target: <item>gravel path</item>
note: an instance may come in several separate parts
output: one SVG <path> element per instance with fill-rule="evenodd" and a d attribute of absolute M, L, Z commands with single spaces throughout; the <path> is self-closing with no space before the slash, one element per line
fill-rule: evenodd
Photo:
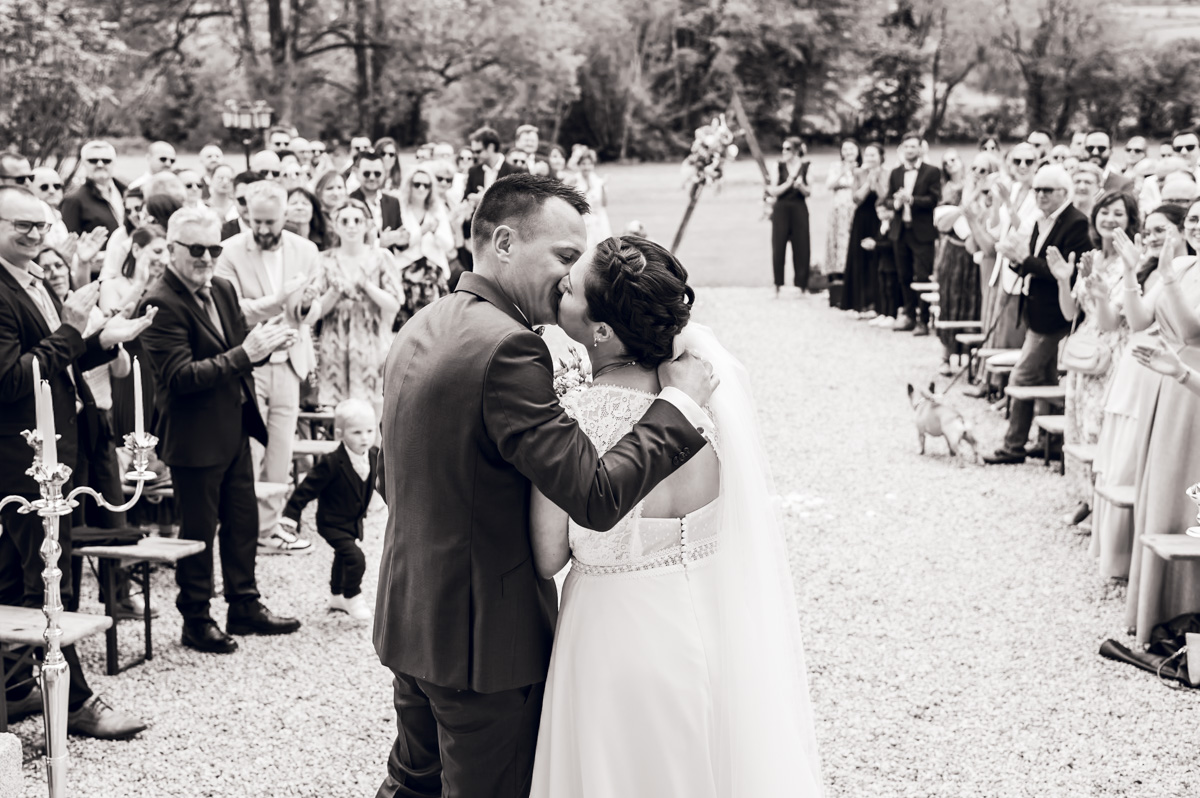
<path fill-rule="evenodd" d="M 904 390 L 906 380 L 930 380 L 937 361 L 937 341 L 876 330 L 829 309 L 823 297 L 772 299 L 770 289 L 702 289 L 697 312 L 747 364 L 753 376 L 779 490 L 786 499 L 793 569 L 797 579 L 825 777 L 829 796 L 1195 796 L 1200 786 L 1192 751 L 1200 724 L 1197 694 L 1172 692 L 1141 671 L 1100 659 L 1095 652 L 1106 637 L 1123 638 L 1123 587 L 1102 581 L 1086 551 L 1087 541 L 1056 521 L 1067 508 L 1063 479 L 1036 464 L 988 469 L 951 463 L 940 440 L 919 457 Z M 371 796 L 382 777 L 394 727 L 389 678 L 370 648 L 369 628 L 325 613 L 330 550 L 319 539 L 313 555 L 260 559 L 260 586 L 271 608 L 304 619 L 302 631 L 286 638 L 243 638 L 235 656 L 207 656 L 179 647 L 172 573 L 157 574 L 157 655 L 153 661 L 113 678 L 102 675 L 103 638 L 81 646 L 90 680 L 114 705 L 146 717 L 152 727 L 134 742 L 108 743 L 72 738 L 71 794 L 94 796 Z M 978 401 L 958 398 L 986 451 L 1000 438 L 1002 419 Z M 367 524 L 367 593 L 373 599 L 384 516 L 378 510 Z M 44 796 L 43 767 L 36 760 L 26 764 L 26 795 Z M 131 654 L 142 641 L 136 624 L 121 624 L 122 650 Z M 28 748 L 41 720 L 28 720 L 14 727 Z M 86 577 L 84 610 L 96 611 L 94 581 Z"/>

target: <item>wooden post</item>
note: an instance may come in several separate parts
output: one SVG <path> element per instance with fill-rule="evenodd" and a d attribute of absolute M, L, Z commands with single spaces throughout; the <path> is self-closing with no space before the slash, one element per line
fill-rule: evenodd
<path fill-rule="evenodd" d="M 688 224 L 702 192 L 704 185 L 703 181 L 698 180 L 693 186 L 690 193 L 690 199 L 684 215 L 674 237 L 671 247 L 671 253 L 676 253 L 680 244 L 686 228 Z"/>

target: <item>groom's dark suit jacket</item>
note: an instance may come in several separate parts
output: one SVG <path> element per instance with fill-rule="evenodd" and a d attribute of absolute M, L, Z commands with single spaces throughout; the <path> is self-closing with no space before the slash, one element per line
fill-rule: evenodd
<path fill-rule="evenodd" d="M 492 693 L 545 681 L 557 611 L 554 583 L 536 576 L 529 534 L 531 482 L 579 523 L 595 529 L 610 529 L 659 482 L 705 446 L 705 440 L 674 405 L 659 399 L 635 428 L 601 459 L 585 433 L 565 414 L 552 388 L 553 366 L 547 346 L 493 282 L 469 271 L 463 274 L 455 292 L 422 310 L 401 328 L 386 362 L 379 489 L 390 508 L 378 586 L 374 644 L 384 666 L 444 687 Z"/>

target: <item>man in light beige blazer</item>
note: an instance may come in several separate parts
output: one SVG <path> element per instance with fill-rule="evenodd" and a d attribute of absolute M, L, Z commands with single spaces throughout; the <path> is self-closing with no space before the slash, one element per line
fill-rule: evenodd
<path fill-rule="evenodd" d="M 315 366 L 315 353 L 307 320 L 321 317 L 319 306 L 313 315 L 306 290 L 319 273 L 318 249 L 312 242 L 284 230 L 287 205 L 286 191 L 276 182 L 263 181 L 249 185 L 247 195 L 250 230 L 226 239 L 215 273 L 233 283 L 248 325 L 255 325 L 279 315 L 300 331 L 295 343 L 287 350 L 277 352 L 254 370 L 257 403 L 269 433 L 265 447 L 252 440 L 252 452 L 256 477 L 261 482 L 284 484 L 288 482 L 299 409 L 301 382 Z M 259 499 L 259 551 L 263 553 L 299 553 L 311 549 L 311 541 L 298 538 L 278 525 L 284 503 L 283 492 L 263 491 Z"/>

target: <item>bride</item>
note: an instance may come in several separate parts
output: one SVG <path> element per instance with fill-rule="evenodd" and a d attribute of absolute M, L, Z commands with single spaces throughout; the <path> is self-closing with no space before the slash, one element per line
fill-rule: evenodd
<path fill-rule="evenodd" d="M 593 368 L 593 385 L 563 397 L 562 403 L 603 453 L 629 431 L 660 391 L 655 367 L 686 348 L 711 363 L 721 380 L 708 408 L 716 426 L 704 432 L 711 444 L 653 490 L 631 514 L 606 533 L 581 528 L 535 489 L 532 501 L 532 541 L 537 572 L 548 579 L 569 563 L 541 716 L 532 787 L 534 798 L 687 796 L 691 798 L 819 797 L 822 787 L 795 600 L 777 506 L 745 371 L 705 328 L 688 324 L 693 297 L 685 270 L 668 251 L 642 237 L 608 238 L 578 261 L 563 281 L 559 323 L 566 333 L 588 348 Z"/>

